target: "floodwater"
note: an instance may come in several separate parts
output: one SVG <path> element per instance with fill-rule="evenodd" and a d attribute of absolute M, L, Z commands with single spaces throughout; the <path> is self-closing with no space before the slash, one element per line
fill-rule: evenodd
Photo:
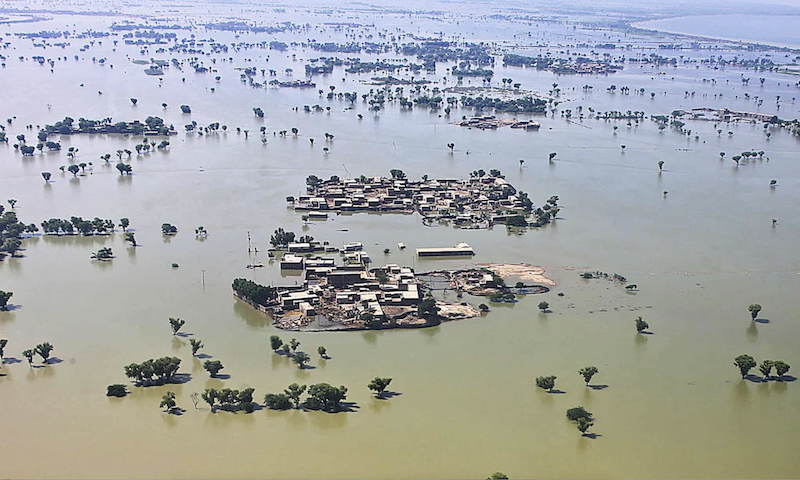
<path fill-rule="evenodd" d="M 734 40 L 795 48 L 800 47 L 800 35 L 797 30 L 797 26 L 800 16 L 796 15 L 698 15 L 696 16 L 682 16 L 642 22 L 636 24 L 637 27 L 652 29 L 664 32 L 691 35 L 728 40 Z"/>
<path fill-rule="evenodd" d="M 0 418 L 8 435 L 0 452 L 0 476 L 27 478 L 226 478 L 482 478 L 499 469 L 511 477 L 704 477 L 800 477 L 800 460 L 791 436 L 800 428 L 800 385 L 795 381 L 759 383 L 741 380 L 731 361 L 739 354 L 782 360 L 800 369 L 797 291 L 800 287 L 798 139 L 778 130 L 766 141 L 761 125 L 732 125 L 733 137 L 717 135 L 711 123 L 687 123 L 700 140 L 658 130 L 649 119 L 639 125 L 546 116 L 539 132 L 466 130 L 447 123 L 472 112 L 457 108 L 448 119 L 421 109 L 402 111 L 394 104 L 374 116 L 360 100 L 352 111 L 342 102 L 318 98 L 316 90 L 249 89 L 232 67 L 293 68 L 301 79 L 302 61 L 321 54 L 299 49 L 282 54 L 258 50 L 228 53 L 235 61 L 216 64 L 222 78 L 171 69 L 158 81 L 124 58 L 140 56 L 129 46 L 111 51 L 110 41 L 79 54 L 77 39 L 65 51 L 32 49 L 27 41 L 11 39 L 16 51 L 4 50 L 2 119 L 16 114 L 8 146 L 0 146 L 0 198 L 18 198 L 17 215 L 28 224 L 53 217 L 130 217 L 140 248 L 127 248 L 121 233 L 99 238 L 36 237 L 24 241 L 24 257 L 0 261 L 0 289 L 15 291 L 10 312 L 0 312 L 0 337 L 10 339 L 0 381 Z M 277 265 L 251 272 L 244 265 L 266 259 L 270 233 L 279 226 L 337 244 L 361 240 L 376 262 L 394 262 L 420 271 L 465 265 L 465 260 L 414 260 L 414 248 L 467 242 L 477 251 L 476 262 L 524 262 L 543 266 L 559 286 L 511 305 L 495 305 L 487 316 L 422 330 L 343 333 L 284 333 L 271 328 L 269 319 L 231 297 L 230 282 L 238 276 L 273 285 L 297 280 L 281 276 Z M 401 167 L 410 177 L 466 177 L 471 170 L 498 168 L 537 204 L 556 194 L 564 208 L 555 224 L 523 234 L 424 227 L 416 215 L 343 215 L 307 225 L 285 205 L 285 196 L 302 193 L 306 175 L 378 175 Z M 527 89 L 545 92 L 557 81 L 570 101 L 564 106 L 667 114 L 676 108 L 707 107 L 757 110 L 744 92 L 767 99 L 759 110 L 797 118 L 794 80 L 767 73 L 765 85 L 741 86 L 739 70 L 669 69 L 661 76 L 652 68 L 631 68 L 612 76 L 570 77 L 497 66 L 494 79 L 512 77 Z M 60 138 L 65 150 L 22 158 L 11 145 L 18 132 L 36 138 L 24 125 L 52 123 L 66 116 L 128 120 L 157 114 L 180 129 L 168 150 L 133 157 L 134 176 L 122 177 L 98 157 L 136 144 L 133 137 L 80 135 Z M 334 414 L 259 410 L 251 414 L 195 410 L 188 395 L 206 388 L 255 388 L 257 400 L 294 382 L 346 385 L 353 412 Z M 180 356 L 188 384 L 131 389 L 126 399 L 106 398 L 106 385 L 125 382 L 123 365 L 165 355 Z M 301 371 L 268 348 L 272 334 L 299 339 L 314 368 Z M 211 379 L 190 352 L 189 337 L 203 340 L 203 353 L 223 362 L 227 379 Z M 371 88 L 338 71 L 315 79 L 320 89 L 364 93 Z M 30 369 L 19 352 L 43 341 L 54 343 L 55 363 Z M 595 415 L 594 438 L 582 437 L 563 412 L 581 404 Z M 633 294 L 610 282 L 578 278 L 583 269 L 622 273 L 640 289 Z M 95 164 L 83 177 L 59 173 L 69 146 L 79 147 L 79 160 Z M 376 400 L 365 386 L 373 376 L 392 376 L 393 399 Z M 199 137 L 182 132 L 188 122 L 228 124 L 228 133 Z M 157 403 L 166 390 L 176 392 L 182 416 L 162 414 Z M 57 17 L 51 22 L 3 27 L 2 32 L 47 30 L 74 20 Z M 727 158 L 743 150 L 764 150 L 768 158 L 736 166 Z M 660 92 L 656 97 L 606 93 L 611 83 Z M 15 57 L 67 55 L 54 70 Z M 539 375 L 557 375 L 557 393 L 547 393 L 534 386 Z M 103 246 L 112 246 L 116 259 L 94 264 L 89 254 Z M 184 318 L 187 337 L 172 337 L 167 317 Z M 588 389 L 577 371 L 588 364 L 601 369 Z M 636 335 L 632 320 L 641 314 L 651 326 L 652 335 Z M 762 303 L 762 323 L 750 323 L 747 304 Z M 174 223 L 181 232 L 167 240 L 159 232 L 162 222 Z M 302 104 L 331 106 L 331 113 L 303 113 Z M 256 260 L 247 253 L 247 231 L 262 254 Z M 297 126 L 300 136 L 276 137 L 271 132 Z M 231 43 L 234 35 L 218 32 L 200 33 Z M 114 68 L 92 64 L 91 56 L 107 57 Z M 211 233 L 201 241 L 191 231 L 201 224 Z M 111 20 L 80 18 L 102 30 Z M 240 41 L 271 40 L 269 35 L 241 35 Z M 538 313 L 536 303 L 547 300 L 553 313 Z M 316 358 L 318 345 L 326 345 L 330 360 Z M 259 141 L 259 126 L 267 125 L 267 145 Z M 255 105 L 265 109 L 264 121 L 251 114 Z M 41 171 L 53 172 L 53 182 L 44 184 Z M 190 104 L 192 115 L 181 114 L 180 104 Z M 329 31 L 314 36 L 342 41 Z M 433 79 L 448 76 L 442 63 Z M 247 140 L 234 127 L 251 130 Z M 169 58 L 149 51 L 141 57 Z"/>

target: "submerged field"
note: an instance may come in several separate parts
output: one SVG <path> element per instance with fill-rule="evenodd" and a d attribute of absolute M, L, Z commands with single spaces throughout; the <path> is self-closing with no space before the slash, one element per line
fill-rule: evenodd
<path fill-rule="evenodd" d="M 798 477 L 800 464 L 790 437 L 799 427 L 800 386 L 790 372 L 786 382 L 742 380 L 731 362 L 742 353 L 800 366 L 796 291 L 800 288 L 798 138 L 778 129 L 767 140 L 761 124 L 729 125 L 720 136 L 709 122 L 686 122 L 692 136 L 658 128 L 649 118 L 637 124 L 551 115 L 531 117 L 543 124 L 538 132 L 466 129 L 449 123 L 475 112 L 459 107 L 450 114 L 390 105 L 375 115 L 365 103 L 328 100 L 314 89 L 249 88 L 234 67 L 294 68 L 292 79 L 303 79 L 303 60 L 324 54 L 297 47 L 284 53 L 256 49 L 218 55 L 217 73 L 168 70 L 159 81 L 125 58 L 171 57 L 120 45 L 114 53 L 110 39 L 82 54 L 79 39 L 65 49 L 38 49 L 11 37 L 15 50 L 5 49 L 3 118 L 17 116 L 6 128 L 10 144 L 0 144 L 0 199 L 17 198 L 16 214 L 25 223 L 68 217 L 129 218 L 140 247 L 128 247 L 121 232 L 101 237 L 37 236 L 23 241 L 22 257 L 0 261 L 0 289 L 14 291 L 11 311 L 0 313 L 0 338 L 8 338 L 0 386 L 3 424 L 10 435 L 2 450 L 2 474 L 9 477 L 482 478 L 498 469 L 512 477 Z M 377 265 L 390 262 L 424 271 L 465 266 L 471 261 L 414 259 L 414 249 L 468 242 L 475 250 L 474 262 L 539 264 L 556 283 L 547 294 L 522 297 L 517 304 L 493 304 L 489 315 L 421 330 L 344 333 L 292 333 L 274 329 L 269 318 L 231 296 L 231 281 L 240 276 L 265 284 L 295 283 L 300 277 L 282 277 L 277 266 L 248 271 L 246 264 L 266 260 L 270 234 L 279 227 L 339 245 L 360 240 Z M 538 206 L 554 194 L 563 208 L 554 224 L 519 235 L 500 226 L 488 231 L 423 226 L 418 215 L 345 214 L 305 225 L 284 199 L 304 193 L 306 176 L 386 175 L 396 167 L 411 177 L 467 178 L 474 169 L 499 169 Z M 494 81 L 510 76 L 524 88 L 545 93 L 558 83 L 565 103 L 558 108 L 633 111 L 666 115 L 678 108 L 710 107 L 771 113 L 790 119 L 799 117 L 794 82 L 776 74 L 686 67 L 663 69 L 631 67 L 610 76 L 557 76 L 548 72 L 502 66 L 497 63 Z M 35 138 L 37 130 L 24 126 L 51 124 L 65 117 L 128 121 L 158 115 L 178 130 L 167 150 L 132 156 L 133 176 L 118 174 L 115 150 L 132 148 L 142 137 L 107 135 L 62 136 L 63 151 L 23 157 L 12 146 L 18 133 Z M 293 383 L 346 385 L 353 411 L 338 413 L 258 410 L 250 414 L 194 409 L 188 395 L 209 388 L 255 388 L 256 401 Z M 105 397 L 106 385 L 127 382 L 122 366 L 167 355 L 179 357 L 191 380 L 179 385 L 136 387 L 123 399 Z M 197 35 L 225 41 L 302 41 L 313 33 L 319 41 L 344 41 L 344 36 L 329 29 L 295 36 L 197 31 Z M 79 22 L 78 28 L 107 29 L 110 19 L 57 17 L 52 21 L 3 27 L 2 33 L 48 30 Z M 367 93 L 369 76 L 335 72 L 314 78 L 318 89 Z M 314 368 L 302 370 L 269 348 L 269 336 L 299 339 Z M 203 339 L 204 353 L 225 364 L 226 379 L 211 379 L 189 349 L 189 338 Z M 56 362 L 32 369 L 19 352 L 45 340 L 53 343 Z M 594 438 L 582 437 L 563 412 L 580 404 L 595 415 Z M 584 270 L 618 272 L 639 286 L 633 294 L 611 281 L 580 279 Z M 69 146 L 79 147 L 77 160 L 94 163 L 80 176 L 60 172 Z M 365 386 L 375 376 L 392 377 L 392 399 L 376 399 Z M 157 404 L 168 389 L 187 412 L 179 417 L 162 413 Z M 228 124 L 228 131 L 209 135 L 185 134 L 183 124 Z M 68 56 L 53 70 L 17 56 Z M 765 151 L 765 159 L 734 164 L 729 158 L 744 150 Z M 535 377 L 557 375 L 557 394 L 535 387 Z M 116 254 L 112 262 L 91 262 L 90 253 L 108 245 Z M 186 337 L 171 336 L 167 318 L 184 318 Z M 610 84 L 647 89 L 646 95 L 607 93 Z M 600 369 L 589 389 L 577 371 L 589 364 Z M 555 43 L 574 33 L 566 27 L 543 26 Z M 400 17 L 375 19 L 378 27 L 400 24 L 421 35 Z M 637 334 L 633 322 L 640 315 L 650 324 L 651 335 Z M 441 62 L 430 80 L 455 82 Z M 303 104 L 331 106 L 330 112 L 304 113 Z M 747 305 L 761 303 L 759 322 L 751 322 Z M 180 229 L 172 238 L 160 234 L 165 221 Z M 114 69 L 92 63 L 91 56 L 106 57 Z M 247 234 L 263 254 L 248 255 Z M 210 234 L 199 240 L 192 231 L 202 224 Z M 324 344 L 331 359 L 319 359 L 314 352 Z M 505 25 L 491 24 L 486 32 L 509 31 Z M 540 300 L 549 301 L 551 313 L 536 309 Z M 744 93 L 767 99 L 759 108 Z M 296 126 L 299 135 L 272 135 Z M 754 78 L 747 87 L 739 81 L 742 72 Z M 99 157 L 107 152 L 115 156 L 108 166 Z M 265 119 L 253 115 L 253 107 L 263 107 Z M 260 139 L 259 127 L 266 126 L 266 145 Z M 476 306 L 485 299 L 464 297 Z M 53 172 L 46 185 L 41 171 Z"/>

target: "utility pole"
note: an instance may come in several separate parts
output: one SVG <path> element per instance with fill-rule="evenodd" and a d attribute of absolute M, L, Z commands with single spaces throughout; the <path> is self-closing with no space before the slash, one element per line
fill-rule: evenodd
<path fill-rule="evenodd" d="M 250 233 L 251 232 L 247 231 L 248 245 L 248 253 L 251 253 L 251 238 Z"/>

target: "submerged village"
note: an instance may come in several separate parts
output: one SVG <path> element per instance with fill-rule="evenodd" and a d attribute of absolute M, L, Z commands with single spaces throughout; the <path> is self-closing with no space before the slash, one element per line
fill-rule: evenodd
<path fill-rule="evenodd" d="M 264 286 L 245 279 L 236 279 L 232 285 L 235 296 L 273 318 L 275 326 L 281 329 L 315 331 L 429 327 L 445 321 L 476 317 L 489 311 L 489 306 L 482 302 L 476 307 L 463 300 L 464 293 L 496 302 L 516 302 L 516 294 L 546 293 L 555 283 L 544 276 L 541 268 L 529 265 L 487 264 L 459 270 L 441 270 L 417 274 L 412 268 L 390 263 L 371 269 L 372 260 L 361 242 L 350 242 L 338 247 L 306 235 L 297 238 L 295 234 L 279 228 L 271 237 L 270 264 L 278 263 L 282 272 L 296 272 L 302 280 L 292 285 Z M 424 178 L 411 182 L 401 170 L 393 169 L 390 177 L 360 177 L 356 179 L 340 179 L 336 175 L 325 181 L 312 174 L 306 179 L 308 195 L 286 198 L 296 211 L 303 212 L 303 220 L 322 219 L 347 212 L 419 213 L 427 225 L 452 221 L 457 228 L 478 229 L 504 224 L 511 228 L 540 227 L 555 219 L 558 212 L 557 197 L 553 196 L 540 208 L 536 209 L 526 193 L 517 191 L 498 170 L 471 172 L 469 180 Z M 420 257 L 474 256 L 475 252 L 466 242 L 457 245 L 417 248 L 415 254 Z M 459 302 L 448 302 L 434 298 L 432 291 L 449 289 L 456 292 Z M 505 284 L 508 277 L 520 279 L 512 286 Z M 263 268 L 263 264 L 250 264 L 248 268 Z M 405 244 L 398 242 L 398 249 L 406 249 Z"/>

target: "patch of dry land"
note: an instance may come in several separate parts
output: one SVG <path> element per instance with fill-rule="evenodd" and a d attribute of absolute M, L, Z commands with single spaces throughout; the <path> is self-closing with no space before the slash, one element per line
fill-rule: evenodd
<path fill-rule="evenodd" d="M 556 286 L 555 281 L 544 276 L 545 269 L 541 267 L 527 264 L 514 264 L 503 263 L 499 264 L 478 264 L 477 267 L 486 268 L 502 278 L 515 277 L 523 281 L 529 281 L 549 286 Z"/>

